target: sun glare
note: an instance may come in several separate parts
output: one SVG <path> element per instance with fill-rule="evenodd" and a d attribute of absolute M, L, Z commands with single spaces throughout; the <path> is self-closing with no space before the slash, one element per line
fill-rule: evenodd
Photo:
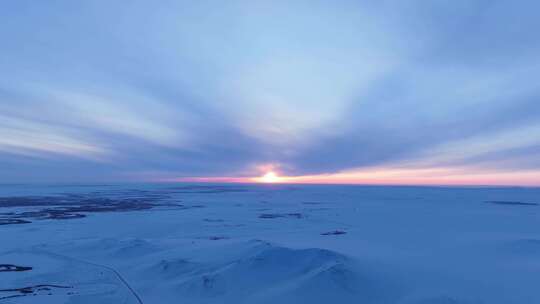
<path fill-rule="evenodd" d="M 278 175 L 274 172 L 270 171 L 271 172 L 268 172 L 260 178 L 260 181 L 266 183 L 275 183 L 279 181 L 279 179 Z"/>

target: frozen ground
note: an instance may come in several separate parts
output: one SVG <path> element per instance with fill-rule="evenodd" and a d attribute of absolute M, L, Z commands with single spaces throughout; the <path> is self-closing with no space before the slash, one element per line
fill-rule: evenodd
<path fill-rule="evenodd" d="M 540 188 L 446 188 L 267 185 L 210 185 L 164 184 L 157 185 L 38 186 L 0 185 L 0 303 L 334 303 L 463 304 L 531 304 L 540 303 L 540 194 Z"/>

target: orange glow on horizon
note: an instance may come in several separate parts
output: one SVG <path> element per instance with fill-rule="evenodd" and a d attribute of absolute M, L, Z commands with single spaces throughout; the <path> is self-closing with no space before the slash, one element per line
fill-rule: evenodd
<path fill-rule="evenodd" d="M 486 170 L 476 170 L 473 172 L 464 168 L 409 168 L 405 169 L 377 168 L 372 168 L 359 171 L 343 172 L 339 173 L 299 176 L 281 176 L 273 171 L 267 171 L 263 176 L 257 177 L 201 177 L 170 179 L 164 181 L 194 182 L 255 183 L 324 184 L 354 184 L 377 185 L 406 185 L 461 186 L 531 186 L 536 187 L 540 186 L 540 171 L 504 172 L 497 172 Z"/>

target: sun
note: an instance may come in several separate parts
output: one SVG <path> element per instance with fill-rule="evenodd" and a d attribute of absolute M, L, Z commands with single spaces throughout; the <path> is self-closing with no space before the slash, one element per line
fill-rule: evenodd
<path fill-rule="evenodd" d="M 271 171 L 269 171 L 260 178 L 260 181 L 264 183 L 274 183 L 279 182 L 280 178 L 279 177 L 275 172 Z"/>

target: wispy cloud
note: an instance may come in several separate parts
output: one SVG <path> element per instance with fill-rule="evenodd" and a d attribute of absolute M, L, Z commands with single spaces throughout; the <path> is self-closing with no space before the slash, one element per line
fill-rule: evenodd
<path fill-rule="evenodd" d="M 61 155 L 93 160 L 101 160 L 110 154 L 106 147 L 100 146 L 94 143 L 84 141 L 78 138 L 77 134 L 61 129 L 52 127 L 46 124 L 38 123 L 29 120 L 0 116 L 0 152 L 23 155 L 33 157 L 42 157 L 46 158 L 57 155 Z"/>

